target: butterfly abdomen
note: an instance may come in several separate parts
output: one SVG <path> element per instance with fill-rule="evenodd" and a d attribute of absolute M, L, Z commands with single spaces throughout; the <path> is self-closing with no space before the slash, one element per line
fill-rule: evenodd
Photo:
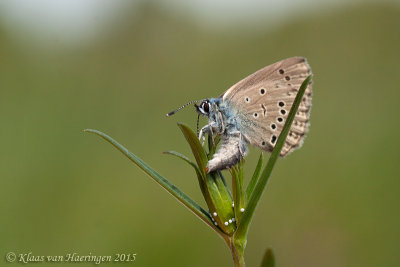
<path fill-rule="evenodd" d="M 227 133 L 222 135 L 221 139 L 222 143 L 219 148 L 207 165 L 208 172 L 224 169 L 228 168 L 236 164 L 240 161 L 242 157 L 246 155 L 247 149 L 246 142 L 242 139 L 240 134 L 231 134 Z"/>

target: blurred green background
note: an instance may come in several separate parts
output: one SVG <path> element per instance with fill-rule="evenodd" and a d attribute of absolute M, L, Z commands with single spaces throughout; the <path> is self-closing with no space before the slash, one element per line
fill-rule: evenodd
<path fill-rule="evenodd" d="M 21 27 L 22 22 L 29 24 L 29 19 L 13 22 L 3 4 L 0 16 L 0 252 L 4 266 L 6 252 L 60 255 L 76 252 L 82 255 L 112 255 L 116 253 L 138 253 L 134 266 L 233 266 L 230 252 L 219 237 L 117 151 L 99 137 L 81 132 L 86 128 L 94 128 L 109 134 L 143 159 L 198 202 L 205 206 L 193 170 L 184 163 L 160 152 L 172 149 L 190 155 L 188 146 L 176 125 L 178 121 L 196 127 L 196 115 L 192 106 L 167 119 L 164 114 L 189 101 L 218 96 L 235 82 L 265 66 L 291 56 L 306 56 L 314 72 L 314 92 L 310 131 L 303 147 L 287 158 L 278 162 L 250 229 L 246 251 L 247 266 L 258 266 L 267 247 L 275 249 L 278 266 L 400 266 L 400 193 L 399 134 L 400 5 L 394 2 L 359 2 L 315 6 L 311 0 L 269 20 L 273 6 L 247 7 L 244 12 L 256 11 L 257 18 L 242 16 L 219 20 L 196 16 L 195 8 L 185 13 L 188 7 L 152 1 L 122 7 L 95 31 L 88 31 L 75 41 L 60 38 L 64 30 L 50 32 L 44 37 L 39 31 Z M 247 161 L 247 179 L 255 165 L 260 150 L 252 149 Z M 25 10 L 21 2 L 13 11 Z"/>

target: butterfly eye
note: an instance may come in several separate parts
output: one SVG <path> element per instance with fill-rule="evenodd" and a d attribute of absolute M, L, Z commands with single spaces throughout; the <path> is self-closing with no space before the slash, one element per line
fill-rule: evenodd
<path fill-rule="evenodd" d="M 203 110 L 207 113 L 209 113 L 209 104 L 206 102 L 205 101 L 202 105 Z"/>

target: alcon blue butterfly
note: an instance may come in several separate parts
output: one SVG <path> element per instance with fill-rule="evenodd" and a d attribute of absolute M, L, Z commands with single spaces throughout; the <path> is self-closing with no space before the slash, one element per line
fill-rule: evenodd
<path fill-rule="evenodd" d="M 204 141 L 205 134 L 221 136 L 221 144 L 211 160 L 207 163 L 207 172 L 225 169 L 237 164 L 247 153 L 247 143 L 267 151 L 272 151 L 285 122 L 296 95 L 302 83 L 311 73 L 311 69 L 305 58 L 299 57 L 292 57 L 278 62 L 261 69 L 240 81 L 231 87 L 219 97 L 190 102 L 178 109 L 166 115 L 171 116 L 179 110 L 193 103 L 202 102 L 195 106 L 197 113 L 208 118 L 208 124 L 201 128 L 198 138 Z M 305 135 L 308 130 L 312 96 L 311 81 L 306 90 L 280 155 L 285 156 L 302 145 Z"/>

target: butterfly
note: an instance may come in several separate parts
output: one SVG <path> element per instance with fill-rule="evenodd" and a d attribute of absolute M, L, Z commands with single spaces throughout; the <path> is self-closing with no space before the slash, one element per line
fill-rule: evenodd
<path fill-rule="evenodd" d="M 275 145 L 301 84 L 311 73 L 311 69 L 305 58 L 301 57 L 288 58 L 265 67 L 248 76 L 231 87 L 217 98 L 211 98 L 198 101 L 192 101 L 174 111 L 167 114 L 168 117 L 190 104 L 197 102 L 202 102 L 195 106 L 197 113 L 208 118 L 208 124 L 201 128 L 199 135 L 200 140 L 205 138 L 205 134 L 221 136 L 221 144 L 211 160 L 207 164 L 207 173 L 228 168 L 238 163 L 248 152 L 247 144 L 258 147 L 263 150 L 271 152 Z M 310 82 L 306 90 L 280 154 L 283 157 L 302 145 L 305 135 L 308 131 L 311 105 L 312 94 Z"/>

